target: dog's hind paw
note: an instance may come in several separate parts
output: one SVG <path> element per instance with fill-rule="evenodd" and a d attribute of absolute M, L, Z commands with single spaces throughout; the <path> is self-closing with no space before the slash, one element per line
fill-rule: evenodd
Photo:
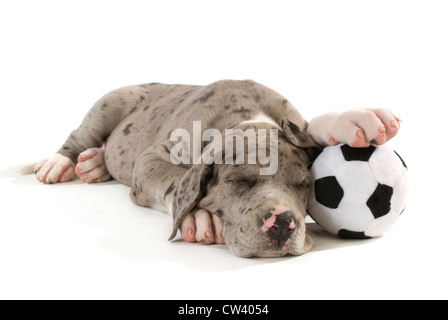
<path fill-rule="evenodd" d="M 80 178 L 83 181 L 89 183 L 95 183 L 108 181 L 111 177 L 107 169 L 105 162 L 105 155 L 104 148 L 90 148 L 83 152 L 78 156 L 78 163 L 76 167 L 75 172 Z"/>
<path fill-rule="evenodd" d="M 38 162 L 34 169 L 37 179 L 41 182 L 47 184 L 70 181 L 75 175 L 75 167 L 73 163 L 69 158 L 58 153 L 57 153 L 49 158 Z"/>

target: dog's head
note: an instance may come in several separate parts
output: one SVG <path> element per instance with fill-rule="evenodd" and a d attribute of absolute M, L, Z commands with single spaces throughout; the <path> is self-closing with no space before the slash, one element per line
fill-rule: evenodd
<path fill-rule="evenodd" d="M 287 120 L 283 120 L 281 128 L 277 130 L 278 135 L 274 141 L 272 136 L 268 135 L 266 145 L 269 158 L 278 160 L 277 168 L 270 173 L 260 174 L 261 170 L 271 166 L 257 156 L 255 163 L 249 161 L 251 155 L 259 150 L 260 144 L 258 139 L 253 146 L 245 139 L 244 164 L 227 164 L 226 155 L 221 155 L 222 164 L 196 164 L 183 177 L 176 191 L 173 206 L 173 232 L 170 239 L 174 237 L 184 217 L 196 208 L 202 208 L 219 216 L 223 223 L 223 234 L 226 244 L 233 253 L 242 257 L 279 257 L 287 254 L 300 255 L 308 252 L 314 243 L 306 230 L 305 221 L 307 202 L 312 182 L 309 171 L 310 158 L 307 152 L 307 148 L 316 146 L 304 130 Z M 242 125 L 242 131 L 252 127 L 257 136 L 276 127 L 266 123 Z M 276 143 L 276 148 L 272 147 L 272 142 Z"/>

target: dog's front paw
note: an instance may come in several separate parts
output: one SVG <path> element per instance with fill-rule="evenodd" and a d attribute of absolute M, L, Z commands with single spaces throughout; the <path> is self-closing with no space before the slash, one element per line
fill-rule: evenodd
<path fill-rule="evenodd" d="M 223 226 L 221 221 L 219 217 L 215 214 L 207 211 L 203 209 L 199 209 L 196 211 L 186 216 L 182 222 L 181 227 L 181 233 L 184 240 L 191 243 L 198 242 L 205 244 L 211 244 L 215 243 L 220 244 L 224 244 L 223 231 Z"/>
<path fill-rule="evenodd" d="M 357 109 L 348 111 L 343 113 L 337 118 L 333 124 L 332 131 L 328 138 L 329 145 L 335 145 L 341 143 L 347 144 L 353 147 L 367 147 L 371 144 L 379 145 L 385 143 L 392 138 L 398 133 L 400 126 L 400 119 L 387 109 L 381 108 L 375 109 Z"/>
<path fill-rule="evenodd" d="M 57 153 L 49 158 L 41 161 L 36 164 L 34 171 L 38 180 L 39 181 L 46 184 L 50 184 L 60 182 L 66 182 L 71 180 L 75 175 L 75 167 L 72 161 L 67 157 Z"/>

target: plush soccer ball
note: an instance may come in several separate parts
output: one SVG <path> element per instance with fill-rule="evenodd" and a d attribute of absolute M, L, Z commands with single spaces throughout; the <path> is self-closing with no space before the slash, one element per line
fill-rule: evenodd
<path fill-rule="evenodd" d="M 314 181 L 308 203 L 308 212 L 315 222 L 329 233 L 345 238 L 351 238 L 362 239 L 382 236 L 393 224 L 405 209 L 408 191 L 408 169 L 402 158 L 387 145 L 371 146 L 367 148 L 352 148 L 347 145 L 332 146 L 325 148 L 312 165 L 311 171 Z"/>

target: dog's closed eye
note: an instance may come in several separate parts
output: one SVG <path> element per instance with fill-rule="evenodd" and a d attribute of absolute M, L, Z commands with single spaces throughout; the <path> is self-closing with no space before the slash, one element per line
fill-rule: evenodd
<path fill-rule="evenodd" d="M 236 188 L 246 188 L 251 189 L 256 185 L 258 181 L 257 179 L 253 177 L 235 176 L 229 176 L 225 181 L 226 183 L 231 185 Z"/>

